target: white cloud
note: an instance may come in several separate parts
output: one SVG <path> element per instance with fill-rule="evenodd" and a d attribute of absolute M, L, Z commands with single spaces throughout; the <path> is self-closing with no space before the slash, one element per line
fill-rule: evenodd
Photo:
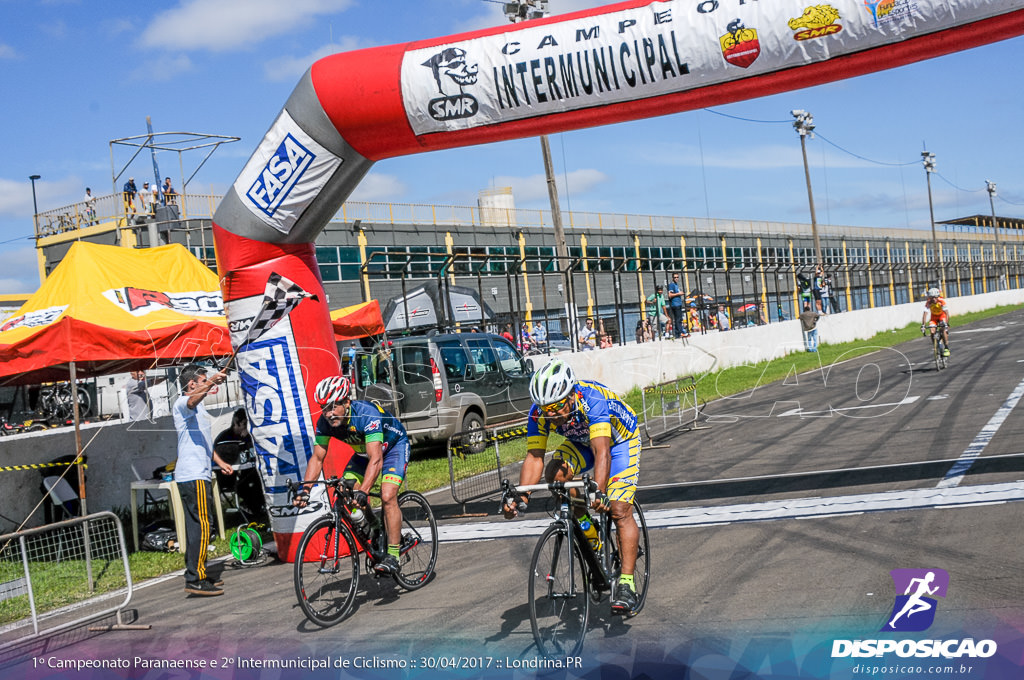
<path fill-rule="evenodd" d="M 395 176 L 375 173 L 369 173 L 361 182 L 352 193 L 347 200 L 358 202 L 368 202 L 397 201 L 407 190 L 406 185 Z"/>
<path fill-rule="evenodd" d="M 0 43 L 0 59 L 12 59 L 17 58 L 17 54 L 13 47 L 9 45 Z"/>
<path fill-rule="evenodd" d="M 275 82 L 287 82 L 296 80 L 315 62 L 324 57 L 341 52 L 349 51 L 369 46 L 356 37 L 343 37 L 340 42 L 326 44 L 303 56 L 287 56 L 269 60 L 264 66 L 264 71 L 268 80 Z"/>
<path fill-rule="evenodd" d="M 250 48 L 271 37 L 287 33 L 307 24 L 316 17 L 345 10 L 352 4 L 352 0 L 291 0 L 287 3 L 276 0 L 221 0 L 215 3 L 204 0 L 186 0 L 181 6 L 159 13 L 143 31 L 140 40 L 142 47 L 175 50 L 207 50 L 219 52 Z"/>
<path fill-rule="evenodd" d="M 495 177 L 493 181 L 493 187 L 511 187 L 517 205 L 542 200 L 547 200 L 548 194 L 546 177 L 542 173 L 524 177 L 502 176 Z M 567 176 L 563 174 L 557 174 L 556 178 L 560 199 L 587 193 L 599 184 L 608 181 L 609 177 L 604 172 L 594 169 L 580 169 L 569 172 Z"/>
<path fill-rule="evenodd" d="M 0 252 L 0 271 L 4 271 L 4 276 L 0 278 L 0 293 L 9 294 L 31 292 L 35 291 L 39 285 L 39 276 L 35 248 L 31 246 Z"/>
<path fill-rule="evenodd" d="M 32 183 L 28 180 L 13 180 L 0 178 L 0 217 L 8 217 L 23 218 L 27 220 L 25 231 L 27 235 L 32 232 L 31 218 L 33 213 Z M 77 201 L 84 192 L 84 185 L 77 176 L 50 181 L 44 179 L 35 181 L 37 203 L 40 211 L 69 204 Z M 3 233 L 8 233 L 6 228 Z"/>

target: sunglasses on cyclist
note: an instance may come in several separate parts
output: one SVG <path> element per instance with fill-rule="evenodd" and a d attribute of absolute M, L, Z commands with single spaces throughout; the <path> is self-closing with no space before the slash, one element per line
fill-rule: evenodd
<path fill-rule="evenodd" d="M 551 404 L 541 405 L 538 407 L 545 415 L 557 415 L 565 406 L 567 404 L 574 400 L 575 394 L 571 393 L 564 398 Z"/>

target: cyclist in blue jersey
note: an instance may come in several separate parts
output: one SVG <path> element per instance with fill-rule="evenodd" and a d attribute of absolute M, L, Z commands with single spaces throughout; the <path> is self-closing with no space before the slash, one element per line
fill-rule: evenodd
<path fill-rule="evenodd" d="M 356 478 L 358 485 L 353 491 L 357 502 L 368 508 L 367 495 L 382 472 L 381 495 L 388 538 L 388 555 L 374 568 L 381 573 L 398 573 L 402 517 L 397 498 L 409 460 L 410 444 L 405 430 L 396 417 L 371 402 L 350 399 L 351 382 L 341 375 L 322 379 L 318 384 L 313 397 L 323 410 L 316 424 L 316 438 L 313 454 L 307 464 L 304 482 L 311 482 L 320 478 L 330 438 L 339 439 L 352 447 L 354 451 L 343 476 Z M 297 494 L 293 504 L 302 508 L 308 501 L 308 493 Z"/>
<path fill-rule="evenodd" d="M 533 403 L 527 423 L 528 453 L 521 470 L 520 485 L 537 484 L 543 471 L 547 482 L 567 481 L 590 470 L 599 492 L 591 507 L 598 511 L 609 510 L 618 531 L 621 560 L 621 574 L 612 599 L 612 614 L 631 615 L 638 603 L 633 576 L 638 552 L 639 530 L 631 510 L 637 484 L 641 447 L 638 418 L 631 408 L 607 387 L 597 382 L 577 380 L 568 363 L 555 359 L 539 370 L 531 379 L 530 392 Z M 564 437 L 545 470 L 544 461 L 548 438 L 552 432 Z M 514 506 L 506 505 L 503 512 L 508 519 L 518 514 Z"/>

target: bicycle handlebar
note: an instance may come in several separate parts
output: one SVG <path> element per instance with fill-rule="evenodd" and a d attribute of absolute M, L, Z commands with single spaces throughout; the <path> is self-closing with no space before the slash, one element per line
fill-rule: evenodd
<path fill-rule="evenodd" d="M 503 480 L 502 506 L 511 505 L 514 500 L 517 513 L 522 513 L 527 509 L 527 504 L 522 495 L 530 492 L 547 490 L 557 492 L 572 489 L 586 489 L 586 502 L 588 506 L 598 495 L 598 488 L 596 483 L 586 474 L 582 481 L 557 481 L 549 483 L 516 486 L 508 479 Z M 577 500 L 576 502 L 583 503 L 584 501 Z"/>

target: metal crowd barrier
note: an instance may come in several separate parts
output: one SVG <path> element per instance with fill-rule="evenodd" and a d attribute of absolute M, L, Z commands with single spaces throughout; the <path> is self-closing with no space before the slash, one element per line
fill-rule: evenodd
<path fill-rule="evenodd" d="M 501 479 L 511 476 L 518 468 L 519 462 L 502 464 L 500 448 L 526 437 L 526 424 L 514 424 L 491 429 L 457 433 L 448 439 L 448 455 L 451 493 L 455 502 L 465 506 L 468 502 L 501 493 Z M 512 477 L 518 480 L 518 472 Z"/>
<path fill-rule="evenodd" d="M 669 436 L 679 431 L 702 429 L 708 427 L 699 425 L 700 410 L 696 382 L 693 376 L 684 376 L 677 379 L 645 387 L 642 391 L 642 410 L 641 419 L 644 432 L 650 442 Z"/>
<path fill-rule="evenodd" d="M 0 623 L 0 641 L 0 650 L 6 650 L 29 640 L 54 634 L 114 615 L 117 622 L 110 629 L 145 629 L 150 626 L 129 626 L 122 621 L 122 613 L 131 600 L 133 589 L 123 529 L 118 516 L 106 511 L 0 536 Z"/>

